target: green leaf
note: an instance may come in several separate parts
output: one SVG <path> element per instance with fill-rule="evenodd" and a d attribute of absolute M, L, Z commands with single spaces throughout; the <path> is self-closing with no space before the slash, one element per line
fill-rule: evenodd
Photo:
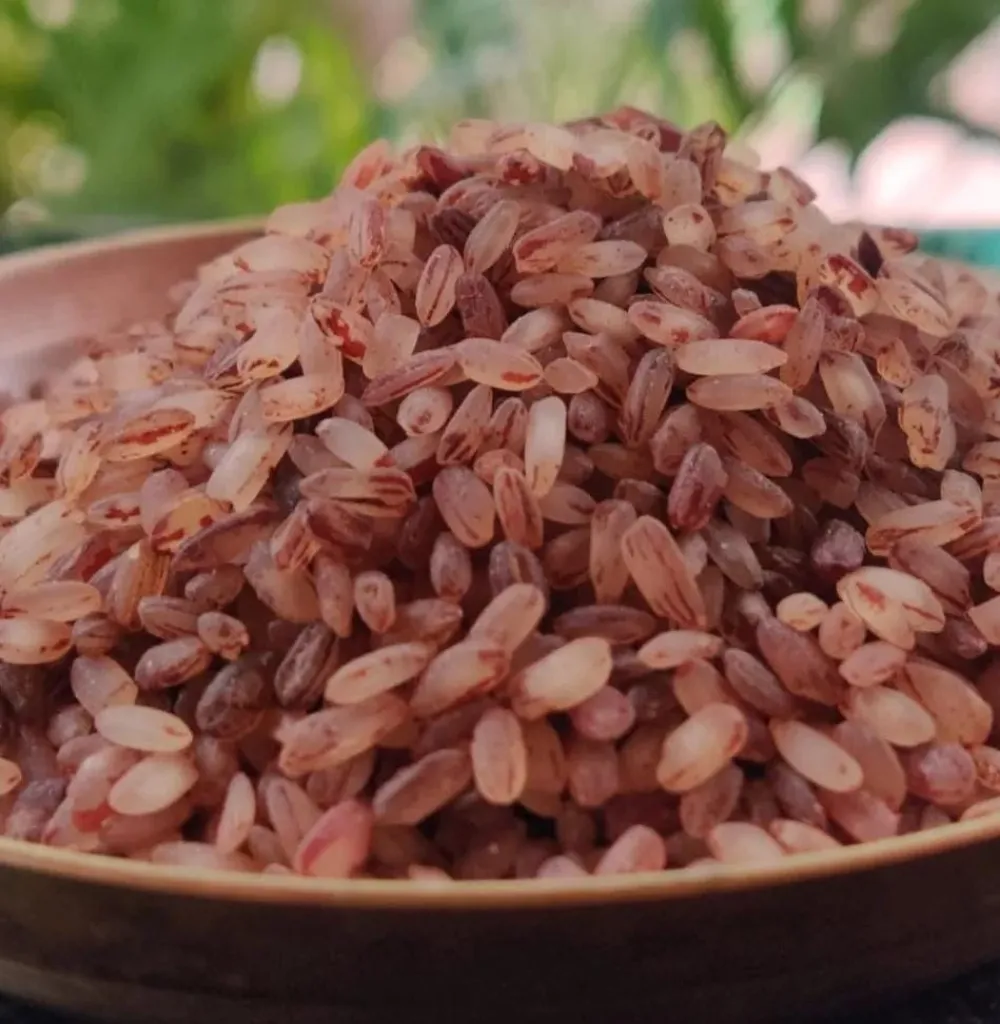
<path fill-rule="evenodd" d="M 645 9 L 637 20 L 629 50 L 623 57 L 623 84 L 629 77 L 640 78 L 650 74 L 658 87 L 661 106 L 659 113 L 680 119 L 683 112 L 682 86 L 670 59 L 669 48 L 678 33 L 689 26 L 691 17 L 690 0 L 648 0 Z M 609 97 L 606 106 L 613 106 L 620 97 Z"/>
<path fill-rule="evenodd" d="M 802 0 L 778 0 L 776 7 L 777 20 L 783 30 L 789 45 L 792 60 L 799 60 L 811 54 L 813 49 L 812 41 L 802 26 Z"/>
<path fill-rule="evenodd" d="M 741 80 L 736 64 L 735 52 L 737 44 L 734 37 L 733 26 L 727 5 L 721 0 L 694 0 L 694 22 L 701 31 L 709 45 L 728 103 L 737 122 L 744 120 L 756 107 Z"/>
<path fill-rule="evenodd" d="M 931 115 L 955 120 L 954 115 L 931 96 L 931 85 L 962 50 L 990 25 L 997 13 L 995 0 L 967 0 L 943 6 L 940 0 L 915 0 L 902 14 L 897 37 L 888 52 L 868 55 L 854 53 L 845 48 L 820 64 L 825 96 L 819 121 L 820 136 L 841 138 L 856 155 L 891 121 L 903 115 Z"/>

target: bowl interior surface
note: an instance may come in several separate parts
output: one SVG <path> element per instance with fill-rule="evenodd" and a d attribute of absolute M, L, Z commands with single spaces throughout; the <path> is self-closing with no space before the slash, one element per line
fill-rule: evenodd
<path fill-rule="evenodd" d="M 456 885 L 387 880 L 334 880 L 268 875 L 242 875 L 203 870 L 171 868 L 57 849 L 0 838 L 0 865 L 115 886 L 253 902 L 324 903 L 344 906 L 413 908 L 505 908 L 669 899 L 760 888 L 872 869 L 959 849 L 1000 836 L 1000 814 L 914 834 L 828 852 L 797 856 L 778 864 L 757 866 L 722 866 L 709 869 L 567 881 L 469 881 Z M 105 240 L 56 246 L 0 259 L 0 391 L 23 397 L 52 366 L 69 360 L 82 341 L 142 320 L 162 317 L 170 311 L 169 287 L 192 277 L 199 265 L 260 232 L 259 222 L 240 221 L 147 230 Z"/>

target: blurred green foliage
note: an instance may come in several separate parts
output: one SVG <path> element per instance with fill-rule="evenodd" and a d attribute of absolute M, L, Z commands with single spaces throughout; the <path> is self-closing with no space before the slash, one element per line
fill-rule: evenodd
<path fill-rule="evenodd" d="M 282 200 L 327 191 L 350 154 L 369 139 L 372 123 L 368 93 L 343 39 L 332 31 L 315 3 L 287 0 L 77 0 L 66 26 L 41 24 L 37 12 L 53 5 L 16 0 L 0 0 L 0 211 L 18 196 L 41 194 L 56 211 L 108 215 L 126 219 L 219 216 L 263 209 Z M 288 103 L 270 105 L 250 88 L 254 63 L 264 41 L 277 37 L 295 42 L 302 54 L 302 84 Z"/>
<path fill-rule="evenodd" d="M 57 223 L 94 231 L 126 221 L 235 215 L 265 209 L 285 200 L 327 191 L 352 153 L 375 134 L 434 133 L 458 116 L 569 116 L 626 102 L 649 106 L 685 124 L 713 116 L 731 129 L 775 116 L 798 119 L 814 138 L 840 138 L 855 156 L 889 121 L 918 113 L 958 119 L 942 98 L 941 75 L 958 54 L 1000 15 L 1000 0 L 391 0 L 408 6 L 402 29 L 374 56 L 358 44 L 366 27 L 378 29 L 386 0 L 0 0 L 0 217 L 10 206 L 21 219 L 45 213 Z"/>
<path fill-rule="evenodd" d="M 798 97 L 796 116 L 807 118 L 816 139 L 837 138 L 856 156 L 888 123 L 904 115 L 929 115 L 962 122 L 945 100 L 941 77 L 952 62 L 1000 16 L 999 0 L 568 0 L 417 0 L 418 24 L 433 56 L 435 73 L 413 99 L 415 108 L 431 108 L 446 97 L 447 117 L 463 111 L 569 116 L 624 102 L 650 105 L 685 124 L 712 116 L 731 129 L 756 122 L 792 96 Z M 477 74 L 476 54 L 500 50 L 487 72 Z"/>

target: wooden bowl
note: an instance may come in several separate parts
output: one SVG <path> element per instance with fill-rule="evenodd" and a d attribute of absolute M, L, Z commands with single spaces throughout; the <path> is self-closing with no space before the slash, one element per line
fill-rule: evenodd
<path fill-rule="evenodd" d="M 394 1020 L 625 1022 L 651 1020 L 749 1023 L 819 1013 L 934 981 L 1000 956 L 1000 820 L 999 816 L 841 851 L 798 857 L 776 866 L 587 880 L 583 883 L 491 882 L 432 885 L 385 881 L 342 882 L 169 869 L 0 839 L 0 990 L 48 1005 L 115 1020 L 355 1024 Z M 64 340 L 163 312 L 165 290 L 199 264 L 254 232 L 252 223 L 152 231 L 103 242 L 66 246 L 0 260 L 0 324 L 5 388 L 21 389 L 68 350 Z"/>

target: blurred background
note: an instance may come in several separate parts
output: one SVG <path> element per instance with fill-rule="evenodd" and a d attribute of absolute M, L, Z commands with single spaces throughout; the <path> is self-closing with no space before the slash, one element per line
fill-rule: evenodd
<path fill-rule="evenodd" d="M 150 222 L 256 213 L 293 198 L 325 193 L 354 150 L 373 137 L 433 136 L 460 115 L 565 118 L 623 103 L 645 106 L 686 125 L 713 117 L 759 151 L 765 163 L 785 162 L 807 175 L 830 214 L 932 228 L 1000 225 L 1000 0 L 0 0 L 0 233 L 90 234 Z"/>

